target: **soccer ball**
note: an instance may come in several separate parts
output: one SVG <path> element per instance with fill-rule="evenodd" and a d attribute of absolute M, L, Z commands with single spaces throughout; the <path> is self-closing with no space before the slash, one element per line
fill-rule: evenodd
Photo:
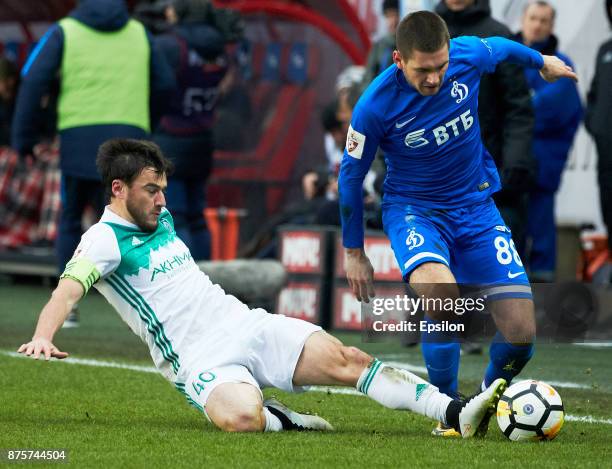
<path fill-rule="evenodd" d="M 557 435 L 563 425 L 564 417 L 564 410 L 561 398 L 554 388 L 544 382 L 533 380 L 525 380 L 512 385 L 505 390 L 497 406 L 497 419 L 499 427 L 507 438 L 514 441 L 551 440 Z"/>

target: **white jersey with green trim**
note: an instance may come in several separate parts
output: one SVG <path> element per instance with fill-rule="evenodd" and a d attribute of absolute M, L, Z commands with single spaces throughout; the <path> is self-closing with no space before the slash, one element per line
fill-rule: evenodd
<path fill-rule="evenodd" d="M 84 234 L 72 260 L 82 259 L 95 266 L 100 278 L 94 285 L 114 308 L 129 326 L 148 346 L 155 365 L 165 378 L 175 382 L 181 366 L 188 365 L 189 357 L 198 355 L 189 351 L 196 348 L 204 336 L 208 325 L 214 324 L 216 315 L 240 302 L 217 286 L 197 267 L 187 247 L 176 235 L 172 218 L 166 208 L 161 212 L 157 229 L 153 232 L 146 232 L 116 214 L 107 206 L 101 219 Z"/>

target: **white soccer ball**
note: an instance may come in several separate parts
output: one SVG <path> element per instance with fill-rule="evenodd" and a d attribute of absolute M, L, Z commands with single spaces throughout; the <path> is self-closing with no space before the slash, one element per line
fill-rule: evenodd
<path fill-rule="evenodd" d="M 553 440 L 563 426 L 564 416 L 564 410 L 561 397 L 553 387 L 543 382 L 534 380 L 525 380 L 512 385 L 505 390 L 497 406 L 497 419 L 499 427 L 506 437 L 514 441 Z"/>

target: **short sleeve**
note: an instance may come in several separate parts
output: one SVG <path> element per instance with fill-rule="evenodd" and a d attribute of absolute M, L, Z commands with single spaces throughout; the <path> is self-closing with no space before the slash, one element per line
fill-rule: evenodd
<path fill-rule="evenodd" d="M 60 278 L 71 278 L 81 283 L 86 293 L 92 285 L 100 279 L 105 277 L 115 270 L 119 266 L 121 259 L 121 255 L 115 235 L 111 227 L 103 223 L 97 223 L 84 233 L 78 246 Z"/>

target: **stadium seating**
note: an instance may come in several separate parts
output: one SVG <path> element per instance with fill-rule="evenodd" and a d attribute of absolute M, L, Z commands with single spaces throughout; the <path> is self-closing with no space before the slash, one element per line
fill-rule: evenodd
<path fill-rule="evenodd" d="M 264 45 L 255 43 L 251 48 L 250 65 L 250 97 L 254 115 L 249 134 L 259 136 L 249 143 L 250 150 L 239 152 L 216 151 L 215 156 L 215 166 L 208 190 L 209 205 L 216 206 L 222 205 L 248 208 L 255 203 L 260 204 L 268 214 L 280 208 L 305 136 L 314 105 L 315 95 L 310 83 L 318 66 L 319 53 L 317 49 L 304 43 L 284 44 L 273 42 Z"/>

